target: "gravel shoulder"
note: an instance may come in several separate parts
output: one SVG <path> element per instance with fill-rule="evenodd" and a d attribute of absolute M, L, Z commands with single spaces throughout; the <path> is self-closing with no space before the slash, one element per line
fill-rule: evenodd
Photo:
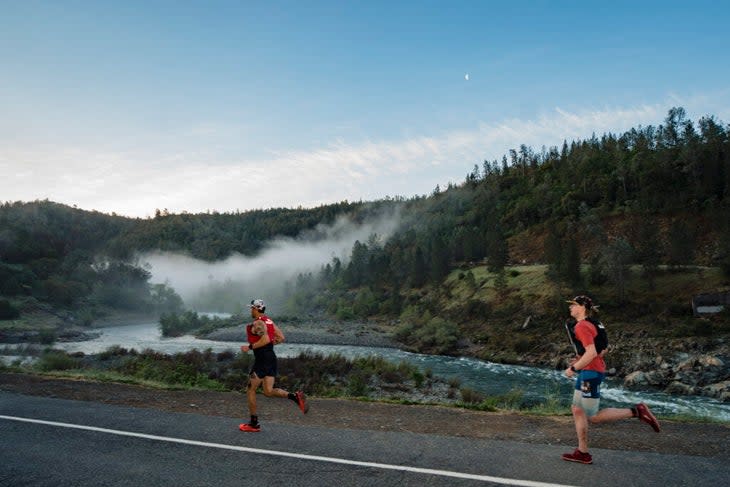
<path fill-rule="evenodd" d="M 259 416 L 265 429 L 266 423 L 313 425 L 331 428 L 370 430 L 391 430 L 501 440 L 554 445 L 563 445 L 568 449 L 574 448 L 575 436 L 571 416 L 533 416 L 514 413 L 491 413 L 440 406 L 401 405 L 340 399 L 310 398 L 310 413 L 304 416 L 290 401 L 267 398 L 259 394 Z M 246 404 L 244 395 L 238 392 L 192 391 L 170 391 L 125 384 L 107 383 L 14 373 L 0 373 L 0 390 L 20 394 L 97 402 L 166 411 L 230 417 L 233 428 L 246 417 Z M 592 448 L 640 451 L 710 457 L 726 461 L 730 460 L 730 425 L 707 423 L 689 423 L 662 421 L 662 433 L 656 434 L 646 425 L 635 420 L 627 420 L 611 424 L 592 426 L 590 434 Z"/>

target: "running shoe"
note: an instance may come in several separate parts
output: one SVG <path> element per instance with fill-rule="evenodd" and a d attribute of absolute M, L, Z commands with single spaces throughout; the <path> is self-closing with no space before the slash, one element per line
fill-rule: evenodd
<path fill-rule="evenodd" d="M 640 403 L 636 405 L 637 415 L 640 421 L 644 422 L 648 424 L 653 428 L 656 433 L 660 432 L 660 425 L 657 419 L 651 412 L 648 406 L 644 403 Z"/>
<path fill-rule="evenodd" d="M 239 425 L 239 430 L 245 432 L 260 432 L 261 430 L 260 425 L 253 426 L 253 425 L 246 423 L 244 423 Z"/>
<path fill-rule="evenodd" d="M 566 461 L 576 462 L 586 464 L 592 464 L 592 457 L 589 453 L 585 452 L 581 452 L 579 449 L 575 449 L 572 453 L 566 453 L 562 455 L 562 459 Z"/>
<path fill-rule="evenodd" d="M 297 399 L 297 403 L 301 411 L 306 414 L 309 410 L 309 406 L 307 402 L 305 394 L 301 391 L 297 391 L 295 394 Z"/>

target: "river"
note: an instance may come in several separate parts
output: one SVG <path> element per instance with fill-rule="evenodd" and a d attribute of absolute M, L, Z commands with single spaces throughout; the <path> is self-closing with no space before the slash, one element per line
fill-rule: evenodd
<path fill-rule="evenodd" d="M 304 351 L 326 354 L 339 354 L 348 358 L 376 355 L 396 363 L 403 361 L 413 364 L 424 370 L 431 370 L 434 375 L 445 379 L 458 378 L 462 386 L 490 395 L 504 394 L 513 390 L 520 390 L 529 402 L 539 402 L 549 395 L 556 396 L 567 402 L 572 393 L 573 382 L 562 375 L 560 371 L 550 369 L 492 363 L 471 358 L 439 356 L 411 353 L 393 348 L 306 344 L 283 344 L 277 346 L 277 355 L 281 357 L 296 356 Z M 68 352 L 99 353 L 114 345 L 137 350 L 151 349 L 170 354 L 184 352 L 196 348 L 200 350 L 210 349 L 215 352 L 230 350 L 237 351 L 240 343 L 203 340 L 189 335 L 171 338 L 163 338 L 156 323 L 143 323 L 134 325 L 105 327 L 97 329 L 100 334 L 97 338 L 85 341 L 56 343 L 54 347 Z M 730 405 L 711 398 L 699 396 L 675 396 L 659 392 L 631 391 L 623 388 L 620 381 L 608 379 L 602 387 L 602 406 L 614 406 L 621 407 L 642 401 L 650 405 L 657 414 L 686 414 L 730 421 Z"/>

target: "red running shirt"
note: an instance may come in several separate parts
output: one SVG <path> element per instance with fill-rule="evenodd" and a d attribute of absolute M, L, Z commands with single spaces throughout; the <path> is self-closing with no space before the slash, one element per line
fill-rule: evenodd
<path fill-rule="evenodd" d="M 271 344 L 273 344 L 275 338 L 275 334 L 274 323 L 268 316 L 262 315 L 257 319 L 264 322 L 266 326 L 267 333 L 269 337 Z M 246 326 L 247 338 L 250 344 L 256 343 L 261 337 L 252 333 L 253 323 Z"/>
<path fill-rule="evenodd" d="M 594 341 L 598 333 L 595 326 L 587 320 L 581 320 L 576 325 L 574 330 L 576 338 L 580 341 L 584 348 L 586 348 L 590 345 L 595 345 Z M 587 366 L 583 366 L 582 370 L 590 370 L 602 373 L 605 373 L 606 367 L 604 359 L 599 354 Z"/>

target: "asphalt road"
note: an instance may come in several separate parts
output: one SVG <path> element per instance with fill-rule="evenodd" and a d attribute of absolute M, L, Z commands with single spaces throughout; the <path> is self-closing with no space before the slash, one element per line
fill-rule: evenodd
<path fill-rule="evenodd" d="M 452 437 L 446 435 L 336 429 L 278 424 L 266 425 L 261 433 L 238 432 L 238 422 L 229 418 L 165 412 L 87 402 L 26 396 L 0 391 L 0 486 L 237 486 L 256 485 L 317 486 L 449 486 L 483 485 L 672 486 L 728 485 L 730 467 L 715 458 L 593 449 L 594 465 L 572 464 L 559 459 L 565 447 Z"/>

